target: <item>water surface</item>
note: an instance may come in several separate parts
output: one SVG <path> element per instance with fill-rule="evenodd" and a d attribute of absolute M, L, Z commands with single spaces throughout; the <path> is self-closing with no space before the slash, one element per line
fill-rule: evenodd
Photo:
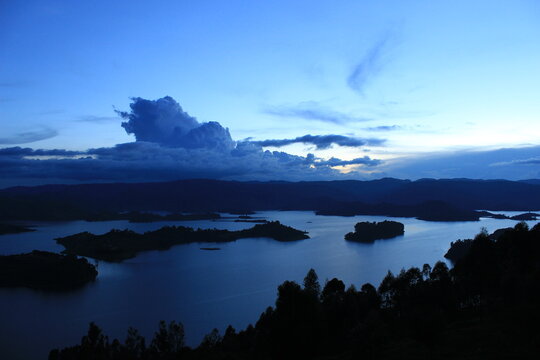
<path fill-rule="evenodd" d="M 336 277 L 358 288 L 367 281 L 377 286 L 388 270 L 399 273 L 400 269 L 441 261 L 452 240 L 474 237 L 484 226 L 490 231 L 516 225 L 514 220 L 482 219 L 478 222 L 429 222 L 408 218 L 390 218 L 405 224 L 405 235 L 369 244 L 347 242 L 342 238 L 360 221 L 381 221 L 389 218 L 380 216 L 359 216 L 351 217 L 317 216 L 310 212 L 286 212 L 270 211 L 256 214 L 268 220 L 276 220 L 298 229 L 308 231 L 311 239 L 286 243 L 264 238 L 242 239 L 231 243 L 178 245 L 169 250 L 144 252 L 132 259 L 119 263 L 98 262 L 98 280 L 79 290 L 66 293 L 47 293 L 25 289 L 0 289 L 0 354 L 10 359 L 45 358 L 51 348 L 75 345 L 86 332 L 90 321 L 96 322 L 111 339 L 117 337 L 123 342 L 128 326 L 135 326 L 150 341 L 160 319 L 181 321 L 185 327 L 187 344 L 195 346 L 216 326 L 222 334 L 228 323 L 241 330 L 257 320 L 261 312 L 274 304 L 278 285 L 287 280 L 301 281 L 310 268 L 316 269 L 321 282 Z M 33 223 L 38 231 L 34 232 L 0 236 L 0 254 L 14 254 L 37 249 L 59 252 L 64 249 L 53 238 L 85 231 L 101 234 L 114 228 L 130 229 L 140 232 L 154 230 L 166 225 L 181 225 L 194 227 L 236 230 L 251 227 L 251 223 L 201 220 L 197 221 L 132 224 L 126 221 Z M 205 246 L 219 246 L 221 251 L 209 251 L 199 250 Z"/>

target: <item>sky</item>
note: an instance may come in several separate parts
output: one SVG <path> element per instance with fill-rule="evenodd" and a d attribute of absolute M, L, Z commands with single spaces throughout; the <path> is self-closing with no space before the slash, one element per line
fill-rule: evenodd
<path fill-rule="evenodd" d="M 29 1 L 0 1 L 0 187 L 49 183 L 173 180 L 183 178 L 211 178 L 233 180 L 305 180 L 401 178 L 452 178 L 519 179 L 540 178 L 540 1 L 525 1 L 263 1 Z"/>

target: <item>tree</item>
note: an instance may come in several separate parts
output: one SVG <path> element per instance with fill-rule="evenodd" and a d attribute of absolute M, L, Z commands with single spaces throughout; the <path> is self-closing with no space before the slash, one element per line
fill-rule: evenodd
<path fill-rule="evenodd" d="M 151 352 L 163 355 L 176 354 L 180 352 L 184 346 L 184 329 L 182 323 L 176 323 L 175 321 L 171 321 L 168 326 L 165 321 L 161 320 L 159 324 L 159 329 L 155 334 L 150 346 Z"/>
<path fill-rule="evenodd" d="M 320 285 L 318 280 L 318 276 L 313 268 L 311 268 L 304 279 L 303 286 L 304 284 L 304 290 L 309 294 L 315 297 L 319 297 L 320 295 Z"/>
<path fill-rule="evenodd" d="M 138 330 L 132 327 L 128 327 L 128 334 L 125 341 L 125 346 L 126 350 L 130 357 L 135 358 L 141 358 L 146 349 L 145 343 L 145 339 L 138 332 Z"/>
<path fill-rule="evenodd" d="M 326 282 L 325 286 L 322 292 L 321 297 L 323 302 L 327 301 L 332 298 L 340 298 L 343 296 L 345 289 L 345 284 L 340 280 L 336 278 L 334 278 L 331 280 Z"/>

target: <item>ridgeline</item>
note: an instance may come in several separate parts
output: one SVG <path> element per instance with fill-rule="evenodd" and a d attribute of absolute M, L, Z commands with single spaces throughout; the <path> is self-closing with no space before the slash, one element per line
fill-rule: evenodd
<path fill-rule="evenodd" d="M 163 218 L 156 215 L 136 214 L 161 211 L 177 214 L 176 218 L 182 218 L 181 213 L 192 213 L 211 216 L 218 212 L 234 212 L 240 214 L 249 214 L 255 211 L 278 210 L 305 210 L 314 211 L 321 215 L 351 216 L 356 215 L 375 215 L 401 217 L 414 217 L 429 221 L 478 221 L 481 216 L 498 216 L 477 211 L 478 209 L 499 210 L 534 211 L 540 202 L 540 185 L 536 183 L 500 180 L 443 179 L 423 179 L 414 181 L 387 178 L 371 181 L 254 182 L 245 182 L 196 179 L 157 183 L 126 183 L 63 185 L 47 185 L 31 187 L 16 187 L 0 190 L 0 221 L 27 220 L 93 220 L 126 219 L 136 221 L 155 221 Z M 523 216 L 535 217 L 534 213 Z"/>

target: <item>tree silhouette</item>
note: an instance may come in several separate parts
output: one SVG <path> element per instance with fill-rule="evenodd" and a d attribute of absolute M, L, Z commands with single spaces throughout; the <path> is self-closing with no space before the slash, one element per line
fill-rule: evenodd
<path fill-rule="evenodd" d="M 313 295 L 311 296 L 319 297 L 320 295 L 320 285 L 318 279 L 318 277 L 314 269 L 311 268 L 308 272 L 303 281 L 304 289 L 307 293 Z"/>

